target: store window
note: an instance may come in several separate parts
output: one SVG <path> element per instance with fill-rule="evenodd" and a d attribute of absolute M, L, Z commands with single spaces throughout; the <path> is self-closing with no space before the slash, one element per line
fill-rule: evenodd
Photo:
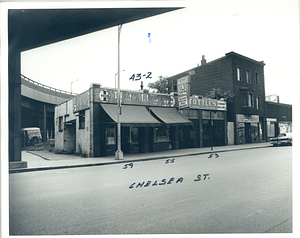
<path fill-rule="evenodd" d="M 237 67 L 237 80 L 240 81 L 241 81 L 241 68 L 239 67 Z"/>
<path fill-rule="evenodd" d="M 251 81 L 251 75 L 250 70 L 246 70 L 246 79 L 247 83 L 249 83 L 250 85 Z"/>
<path fill-rule="evenodd" d="M 245 137 L 245 123 L 237 123 L 237 130 L 236 128 L 237 132 L 237 138 L 241 143 Z"/>
<path fill-rule="evenodd" d="M 59 132 L 62 132 L 63 130 L 63 117 L 61 117 L 63 116 L 59 117 Z"/>
<path fill-rule="evenodd" d="M 270 137 L 275 137 L 275 124 L 271 122 L 267 121 L 267 136 Z"/>
<path fill-rule="evenodd" d="M 169 141 L 169 128 L 165 126 L 161 126 L 163 127 L 158 127 L 154 129 L 154 141 L 156 142 Z"/>
<path fill-rule="evenodd" d="M 131 127 L 130 134 L 130 143 L 132 144 L 137 143 L 135 144 L 139 143 L 139 128 L 137 127 Z"/>
<path fill-rule="evenodd" d="M 115 129 L 113 128 L 106 128 L 106 144 L 109 145 L 114 145 L 115 143 Z"/>
<path fill-rule="evenodd" d="M 85 127 L 85 111 L 80 111 L 79 114 L 79 129 L 84 129 Z"/>

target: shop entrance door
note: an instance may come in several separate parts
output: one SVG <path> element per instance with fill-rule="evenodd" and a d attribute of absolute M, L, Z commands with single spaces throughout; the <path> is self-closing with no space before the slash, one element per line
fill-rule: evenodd
<path fill-rule="evenodd" d="M 70 122 L 67 122 L 65 125 L 66 127 L 64 131 L 64 149 L 69 152 L 74 152 L 76 149 L 76 122 L 74 121 Z"/>
<path fill-rule="evenodd" d="M 123 153 L 130 153 L 130 127 L 121 127 L 121 149 Z"/>
<path fill-rule="evenodd" d="M 225 144 L 225 127 L 224 120 L 214 120 L 213 123 L 212 134 L 213 132 L 213 145 L 216 146 L 224 146 Z"/>
<path fill-rule="evenodd" d="M 245 135 L 246 143 L 252 143 L 251 134 L 251 123 L 245 123 Z"/>

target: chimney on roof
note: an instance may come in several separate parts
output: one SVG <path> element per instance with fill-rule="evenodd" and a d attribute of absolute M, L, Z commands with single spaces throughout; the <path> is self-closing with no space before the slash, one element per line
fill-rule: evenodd
<path fill-rule="evenodd" d="M 202 55 L 201 65 L 207 64 L 206 63 L 205 55 Z"/>

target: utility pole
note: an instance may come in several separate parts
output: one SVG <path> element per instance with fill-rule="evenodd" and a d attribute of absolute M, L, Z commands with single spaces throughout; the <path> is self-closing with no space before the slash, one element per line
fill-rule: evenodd
<path fill-rule="evenodd" d="M 118 82 L 117 101 L 118 108 L 117 117 L 117 150 L 115 153 L 115 160 L 122 160 L 123 158 L 123 153 L 121 149 L 121 125 L 120 121 L 121 111 L 121 107 L 120 88 L 120 37 L 122 25 L 123 24 L 119 25 L 118 26 Z"/>

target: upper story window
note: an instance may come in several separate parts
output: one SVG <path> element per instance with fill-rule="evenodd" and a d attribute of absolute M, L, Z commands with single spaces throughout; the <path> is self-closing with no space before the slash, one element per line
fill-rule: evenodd
<path fill-rule="evenodd" d="M 177 80 L 173 80 L 173 92 L 177 92 Z"/>
<path fill-rule="evenodd" d="M 256 97 L 256 109 L 260 110 L 261 108 L 260 98 L 258 97 Z"/>
<path fill-rule="evenodd" d="M 241 68 L 239 67 L 237 67 L 237 80 L 240 81 L 241 81 Z"/>
<path fill-rule="evenodd" d="M 242 98 L 241 99 L 242 107 L 254 107 L 253 96 L 254 95 L 250 92 L 243 92 L 241 95 Z"/>
<path fill-rule="evenodd" d="M 248 107 L 254 107 L 253 100 L 253 95 L 254 94 L 250 93 L 248 95 Z"/>
<path fill-rule="evenodd" d="M 247 83 L 251 83 L 251 74 L 250 70 L 246 70 L 246 79 Z"/>
<path fill-rule="evenodd" d="M 259 74 L 257 71 L 255 74 L 255 79 L 256 85 L 260 85 L 260 81 Z"/>
<path fill-rule="evenodd" d="M 83 110 L 84 111 L 80 111 L 79 114 L 79 129 L 84 129 L 85 127 L 85 111 Z"/>

